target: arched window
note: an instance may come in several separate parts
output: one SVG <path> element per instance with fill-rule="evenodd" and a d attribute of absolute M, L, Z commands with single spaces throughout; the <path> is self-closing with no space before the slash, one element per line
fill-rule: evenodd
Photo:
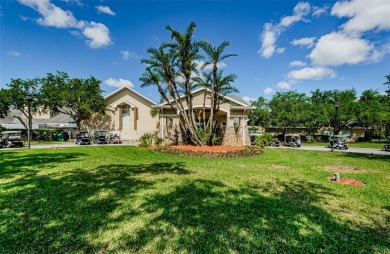
<path fill-rule="evenodd" d="M 131 108 L 129 104 L 128 106 L 127 104 L 122 107 L 122 129 L 130 129 L 130 112 Z"/>

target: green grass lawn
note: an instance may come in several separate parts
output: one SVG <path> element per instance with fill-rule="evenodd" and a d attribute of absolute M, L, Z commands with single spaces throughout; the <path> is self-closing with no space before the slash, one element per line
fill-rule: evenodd
<path fill-rule="evenodd" d="M 280 149 L 266 149 L 265 154 L 259 157 L 223 159 L 186 158 L 157 154 L 151 150 L 120 146 L 101 146 L 97 147 L 78 147 L 62 149 L 0 150 L 0 253 L 241 253 L 390 253 L 390 156 L 373 156 L 357 154 Z M 366 187 L 353 187 L 333 183 L 326 180 L 337 171 L 342 177 L 353 178 L 367 183 Z"/>

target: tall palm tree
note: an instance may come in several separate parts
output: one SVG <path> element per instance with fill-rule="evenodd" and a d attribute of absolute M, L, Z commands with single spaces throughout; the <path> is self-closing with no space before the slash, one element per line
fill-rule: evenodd
<path fill-rule="evenodd" d="M 147 50 L 150 55 L 149 59 L 142 59 L 141 62 L 148 65 L 147 69 L 140 79 L 144 83 L 141 85 L 145 86 L 153 84 L 157 86 L 159 91 L 162 96 L 176 113 L 179 119 L 181 127 L 186 133 L 188 138 L 196 145 L 203 145 L 198 133 L 192 103 L 192 93 L 191 95 L 192 85 L 191 74 L 196 71 L 196 67 L 195 60 L 201 59 L 198 42 L 193 41 L 192 37 L 196 27 L 195 23 L 191 23 L 184 33 L 180 33 L 168 25 L 166 29 L 171 32 L 172 42 L 164 43 L 159 48 L 151 48 Z M 184 92 L 186 102 L 189 110 L 186 110 L 180 97 Z M 168 99 L 168 95 L 173 98 L 176 108 L 174 108 Z M 180 77 L 181 81 L 177 81 Z"/>
<path fill-rule="evenodd" d="M 220 70 L 217 72 L 216 79 L 216 85 L 214 91 L 214 101 L 215 101 L 214 105 L 214 109 L 215 116 L 219 111 L 221 102 L 224 102 L 225 98 L 224 97 L 230 94 L 239 92 L 239 90 L 230 83 L 232 83 L 236 80 L 237 76 L 234 74 L 229 74 L 225 76 L 224 77 L 223 72 L 224 71 Z"/>
<path fill-rule="evenodd" d="M 211 86 L 212 75 L 211 72 L 207 73 L 208 72 L 202 72 L 202 78 L 201 76 L 197 76 L 194 78 L 193 79 L 194 84 L 194 88 L 203 87 L 204 89 L 203 108 L 203 127 L 205 130 L 206 126 L 206 106 L 205 106 L 207 94 L 208 91 Z"/>
<path fill-rule="evenodd" d="M 224 49 L 231 44 L 227 41 L 222 42 L 219 46 L 216 47 L 210 44 L 209 42 L 205 41 L 200 41 L 200 46 L 210 58 L 210 60 L 205 62 L 203 66 L 204 67 L 208 65 L 212 65 L 212 76 L 211 95 L 212 93 L 211 100 L 211 107 L 212 109 L 210 115 L 209 122 L 209 126 L 210 130 L 212 129 L 212 125 L 215 112 L 212 111 L 215 107 L 215 96 L 212 95 L 214 95 L 217 79 L 218 63 L 219 63 L 223 60 L 229 57 L 236 56 L 238 55 L 234 54 L 223 54 Z"/>

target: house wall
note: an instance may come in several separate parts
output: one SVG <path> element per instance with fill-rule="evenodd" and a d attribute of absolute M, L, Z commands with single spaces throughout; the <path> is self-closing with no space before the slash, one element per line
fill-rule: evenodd
<path fill-rule="evenodd" d="M 120 131 L 122 140 L 138 140 L 144 133 L 152 133 L 156 131 L 156 126 L 158 122 L 158 117 L 153 118 L 150 113 L 152 102 L 135 93 L 129 89 L 122 89 L 122 90 L 114 94 L 106 99 L 107 111 L 108 116 L 98 121 L 90 121 L 84 125 L 84 128 L 90 130 L 95 130 L 99 129 Z M 123 129 L 122 116 L 122 106 L 127 104 L 123 102 L 127 102 L 135 106 L 130 109 L 130 115 L 129 124 L 127 129 Z"/>

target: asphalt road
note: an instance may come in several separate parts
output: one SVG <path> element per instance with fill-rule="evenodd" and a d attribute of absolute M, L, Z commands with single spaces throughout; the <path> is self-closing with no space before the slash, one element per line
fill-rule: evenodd
<path fill-rule="evenodd" d="M 334 149 L 335 152 L 340 152 L 359 153 L 365 154 L 382 155 L 389 155 L 390 157 L 390 152 L 379 150 L 381 149 L 367 148 L 360 148 L 350 147 L 349 149 L 345 150 L 340 150 Z M 327 151 L 331 151 L 331 148 L 329 148 L 318 146 L 302 146 L 299 148 L 289 147 L 283 146 L 279 146 L 281 147 L 271 147 L 269 148 L 280 149 L 298 149 L 305 150 L 318 151 L 322 151 L 326 152 Z"/>

